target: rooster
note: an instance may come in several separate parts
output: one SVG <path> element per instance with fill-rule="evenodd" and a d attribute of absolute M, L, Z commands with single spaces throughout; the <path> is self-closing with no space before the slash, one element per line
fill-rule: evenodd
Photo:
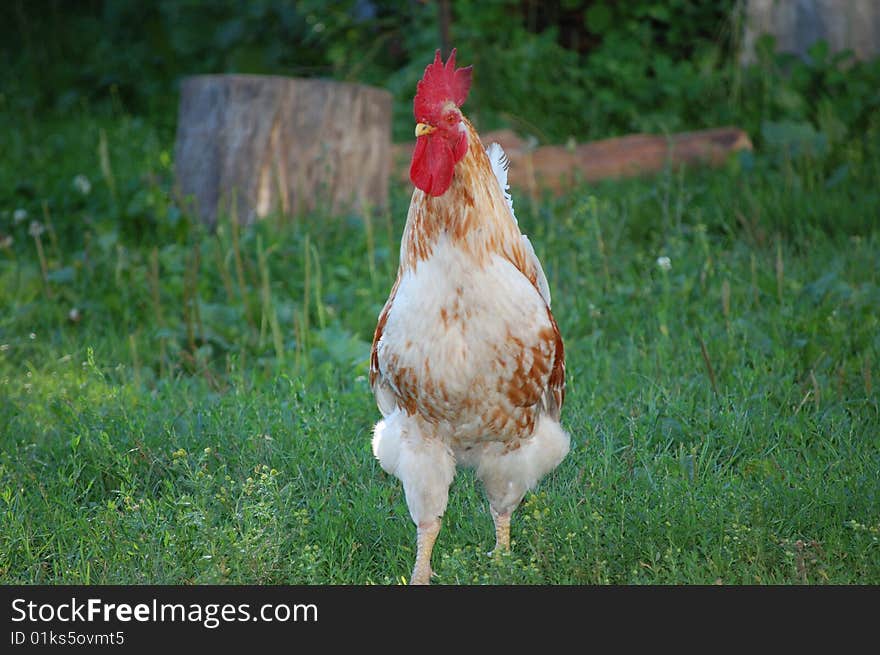
<path fill-rule="evenodd" d="M 559 424 L 565 389 L 563 341 L 550 308 L 550 294 L 544 271 L 528 239 L 519 230 L 507 189 L 508 160 L 497 143 L 485 150 L 476 131 L 460 110 L 469 92 L 472 68 L 455 68 L 455 49 L 444 64 L 438 51 L 417 86 L 414 102 L 416 144 L 409 174 L 415 186 L 402 239 L 398 275 L 378 319 L 371 351 L 370 384 L 382 417 L 373 430 L 372 449 L 382 468 L 402 481 L 409 513 L 417 527 L 417 549 L 411 584 L 429 584 L 432 573 L 431 555 L 447 505 L 448 491 L 458 466 L 472 467 L 485 489 L 495 527 L 495 553 L 509 550 L 511 516 L 528 490 L 559 464 L 569 451 L 570 437 Z"/>

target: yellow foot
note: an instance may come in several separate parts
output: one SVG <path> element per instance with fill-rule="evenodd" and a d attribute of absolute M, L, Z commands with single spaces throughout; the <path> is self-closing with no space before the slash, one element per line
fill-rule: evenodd
<path fill-rule="evenodd" d="M 413 585 L 429 585 L 432 573 L 430 562 L 432 550 L 441 526 L 441 521 L 438 519 L 433 522 L 419 525 L 417 529 L 417 549 L 416 560 L 410 584 Z"/>
<path fill-rule="evenodd" d="M 510 529 L 511 513 L 499 513 L 490 507 L 490 511 L 495 525 L 496 541 L 495 547 L 493 551 L 494 555 L 499 556 L 504 552 L 510 551 Z"/>

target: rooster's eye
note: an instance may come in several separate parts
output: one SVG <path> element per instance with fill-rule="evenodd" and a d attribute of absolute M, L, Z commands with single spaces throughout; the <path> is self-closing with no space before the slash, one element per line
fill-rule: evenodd
<path fill-rule="evenodd" d="M 453 114 L 449 114 L 446 118 L 447 123 L 451 125 L 452 125 L 459 121 L 457 115 Z"/>

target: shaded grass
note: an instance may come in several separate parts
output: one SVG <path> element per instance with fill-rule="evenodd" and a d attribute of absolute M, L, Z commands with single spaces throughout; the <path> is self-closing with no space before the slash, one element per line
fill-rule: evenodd
<path fill-rule="evenodd" d="M 414 534 L 399 483 L 382 473 L 369 451 L 370 430 L 378 415 L 366 380 L 368 349 L 375 320 L 391 284 L 408 197 L 397 189 L 389 212 L 372 217 L 314 215 L 289 224 L 277 217 L 238 232 L 228 221 L 213 236 L 192 225 L 171 199 L 170 137 L 125 116 L 101 119 L 83 115 L 2 135 L 5 160 L 0 166 L 0 234 L 14 239 L 0 254 L 0 581 L 31 583 L 396 583 L 408 575 L 414 556 Z M 468 471 L 457 477 L 434 561 L 440 583 L 880 583 L 880 450 L 878 237 L 880 154 L 874 132 L 845 147 L 834 162 L 773 157 L 733 160 L 726 170 L 595 185 L 556 199 L 515 198 L 518 216 L 545 265 L 567 351 L 568 393 L 563 422 L 573 435 L 573 452 L 514 515 L 512 554 L 496 562 L 485 555 L 492 545 L 491 521 L 480 489 Z M 91 179 L 92 191 L 83 195 L 70 182 L 79 173 Z M 39 220 L 43 263 L 28 227 Z M 670 257 L 669 271 L 656 264 L 659 256 Z"/>

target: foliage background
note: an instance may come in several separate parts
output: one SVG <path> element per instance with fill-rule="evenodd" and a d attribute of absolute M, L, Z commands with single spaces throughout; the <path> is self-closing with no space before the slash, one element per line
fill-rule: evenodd
<path fill-rule="evenodd" d="M 772 39 L 760 42 L 758 63 L 743 71 L 735 63 L 741 33 L 741 5 L 735 0 L 553 0 L 545 3 L 532 0 L 453 0 L 451 41 L 459 50 L 459 62 L 475 64 L 475 83 L 467 110 L 482 130 L 506 124 L 546 142 L 590 139 L 637 131 L 661 132 L 737 123 L 760 139 L 765 122 L 785 119 L 808 124 L 836 139 L 846 130 L 863 130 L 880 106 L 880 65 L 854 62 L 845 54 L 833 57 L 820 43 L 805 61 L 773 55 Z M 207 2 L 112 0 L 12 0 L 0 8 L 0 49 L 6 102 L 27 113 L 49 109 L 67 112 L 80 103 L 111 100 L 130 112 L 150 115 L 172 128 L 178 80 L 185 74 L 232 72 L 319 76 L 367 83 L 389 89 L 395 96 L 394 128 L 397 139 L 410 137 L 412 89 L 439 41 L 437 2 L 369 0 L 214 0 Z"/>

